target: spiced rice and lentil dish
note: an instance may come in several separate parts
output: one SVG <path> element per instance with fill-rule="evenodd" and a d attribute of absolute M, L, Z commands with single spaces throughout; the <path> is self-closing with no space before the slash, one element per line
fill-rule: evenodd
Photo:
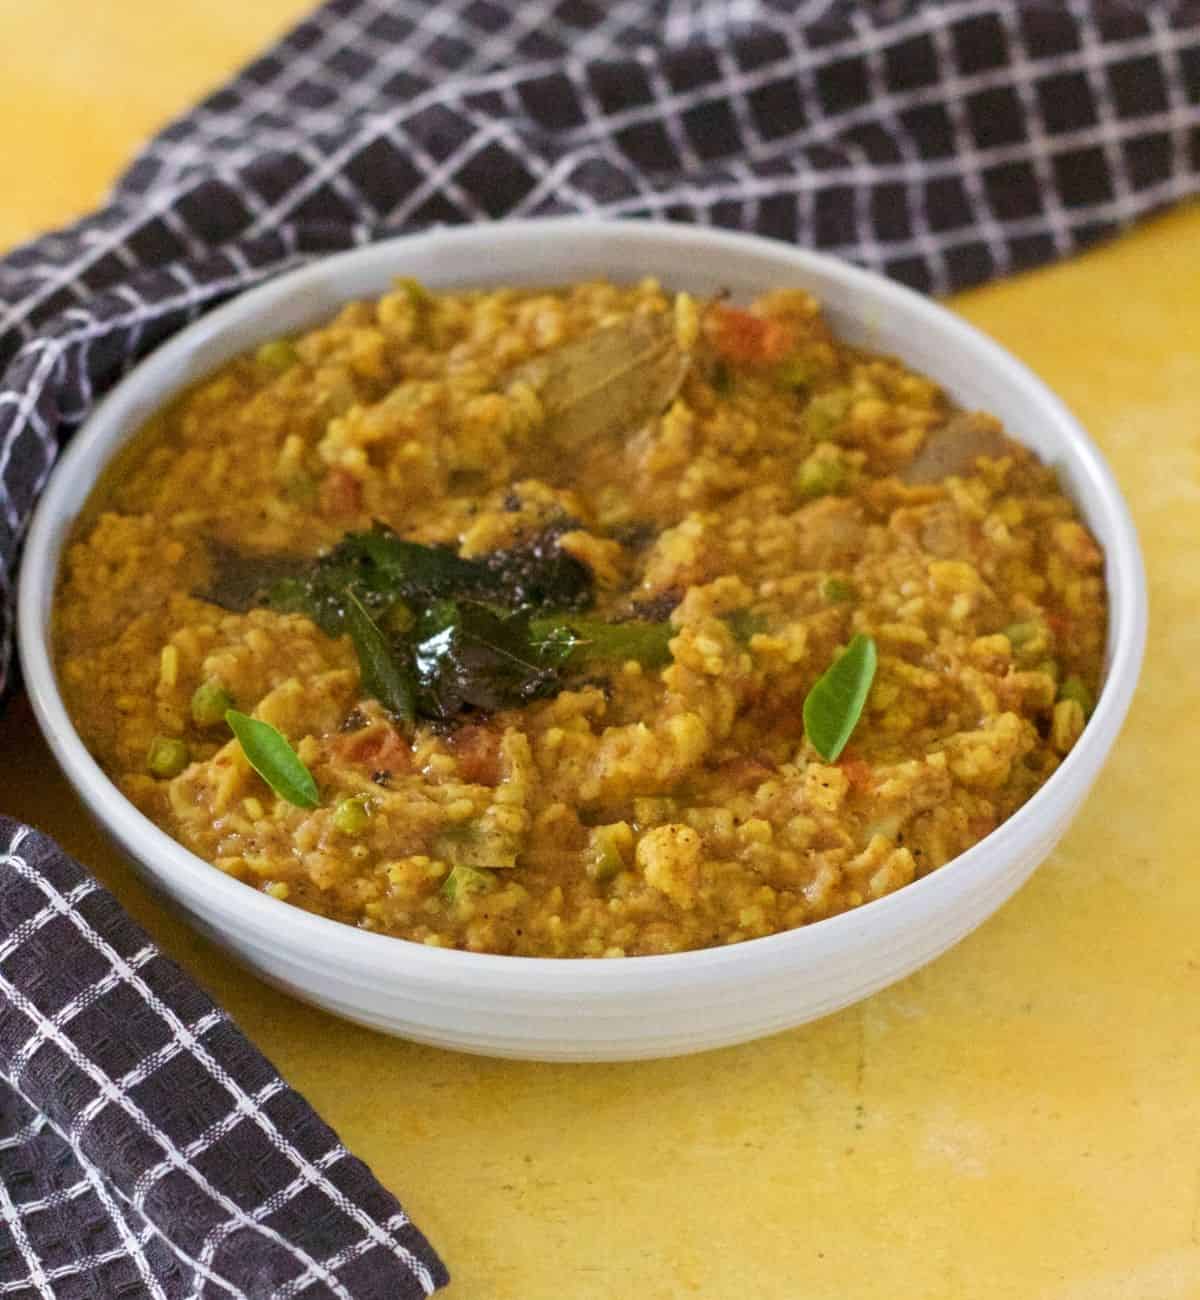
<path fill-rule="evenodd" d="M 1081 734 L 1098 684 L 1106 618 L 1101 553 L 1049 470 L 984 416 L 957 412 L 929 379 L 836 340 L 806 292 L 771 291 L 745 310 L 670 294 L 655 282 L 432 294 L 409 280 L 300 337 L 276 340 L 226 366 L 161 412 L 99 489 L 64 561 L 57 600 L 55 653 L 70 712 L 85 742 L 117 784 L 150 818 L 217 869 L 289 903 L 369 930 L 437 946 L 548 957 L 654 954 L 731 943 L 807 924 L 882 896 L 944 865 L 1004 821 L 1045 782 Z M 816 743 L 804 726 L 805 698 L 857 634 L 878 662 L 848 744 Z M 679 373 L 652 377 L 637 346 L 597 391 L 561 391 L 554 358 L 642 325 L 658 330 L 655 355 Z M 269 724 L 257 739 L 274 753 L 254 765 L 231 730 L 242 713 Z M 639 409 L 658 383 L 662 410 Z"/>

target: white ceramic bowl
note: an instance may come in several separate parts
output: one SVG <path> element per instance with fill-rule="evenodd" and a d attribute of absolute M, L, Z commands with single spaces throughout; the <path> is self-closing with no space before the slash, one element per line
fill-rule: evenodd
<path fill-rule="evenodd" d="M 1021 364 L 947 310 L 893 283 L 834 260 L 764 239 L 664 224 L 567 219 L 478 226 L 402 238 L 320 261 L 247 293 L 183 331 L 130 374 L 97 409 L 59 464 L 31 527 L 20 581 L 19 640 L 26 681 L 42 729 L 63 769 L 91 812 L 138 867 L 193 923 L 272 983 L 345 1017 L 415 1040 L 483 1054 L 558 1060 L 614 1060 L 691 1053 L 780 1031 L 849 1005 L 928 962 L 975 928 L 1021 885 L 1064 832 L 1104 762 L 1126 714 L 1142 658 L 1146 619 L 1145 579 L 1135 532 L 1117 487 L 1098 451 L 1060 401 Z M 48 632 L 55 575 L 65 540 L 99 473 L 133 432 L 177 390 L 265 338 L 309 326 L 329 316 L 347 299 L 379 295 L 393 275 L 412 275 L 437 288 L 491 283 L 546 284 L 602 275 L 626 280 L 650 274 L 704 296 L 723 287 L 744 298 L 770 286 L 801 285 L 821 298 L 839 334 L 892 354 L 939 381 L 961 404 L 994 412 L 1013 435 L 1056 466 L 1105 550 L 1110 609 L 1106 683 L 1083 737 L 1051 780 L 1010 820 L 952 863 L 890 896 L 802 929 L 713 950 L 608 961 L 516 958 L 434 949 L 361 931 L 304 913 L 221 874 L 160 831 L 122 796 L 87 752 L 68 718 L 52 670 Z"/>

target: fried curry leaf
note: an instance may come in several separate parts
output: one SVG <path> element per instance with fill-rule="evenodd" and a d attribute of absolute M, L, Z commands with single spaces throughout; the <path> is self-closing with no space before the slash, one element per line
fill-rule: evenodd
<path fill-rule="evenodd" d="M 592 660 L 635 660 L 650 668 L 670 663 L 669 641 L 675 633 L 668 623 L 643 621 L 609 623 L 579 614 L 593 603 L 592 571 L 559 546 L 563 524 L 512 548 L 465 560 L 451 550 L 408 541 L 383 528 L 350 535 L 301 574 L 290 573 L 269 588 L 268 603 L 278 611 L 306 613 L 330 636 L 350 634 L 356 648 L 363 689 L 401 719 L 450 720 L 463 711 L 513 708 L 558 692 L 571 671 Z"/>
<path fill-rule="evenodd" d="M 819 754 L 829 762 L 837 761 L 860 719 L 877 668 L 877 649 L 872 637 L 858 633 L 842 653 L 813 685 L 804 701 L 803 714 L 805 733 Z"/>
<path fill-rule="evenodd" d="M 559 538 L 566 529 L 558 525 L 514 547 L 493 552 L 481 558 L 487 575 L 480 582 L 477 598 L 512 608 L 532 606 L 560 610 L 583 610 L 591 607 L 594 599 L 594 578 L 590 568 L 560 547 Z"/>
<path fill-rule="evenodd" d="M 347 535 L 328 557 L 336 565 L 350 565 L 359 571 L 370 587 L 386 590 L 405 598 L 441 596 L 467 589 L 480 580 L 482 566 L 476 561 L 464 559 L 448 547 L 429 546 L 403 539 L 381 526 L 369 532 Z"/>
<path fill-rule="evenodd" d="M 561 687 L 558 653 L 548 653 L 531 637 L 529 616 L 525 613 L 508 613 L 475 601 L 436 601 L 417 622 L 413 655 L 419 690 L 419 712 L 429 717 L 448 720 L 466 708 L 490 711 L 515 707 L 555 693 Z"/>
<path fill-rule="evenodd" d="M 407 658 L 396 653 L 361 601 L 352 590 L 346 594 L 346 626 L 356 650 L 364 692 L 379 700 L 389 711 L 410 725 L 415 717 L 415 685 Z"/>
<path fill-rule="evenodd" d="M 453 550 L 408 542 L 380 529 L 369 533 L 349 534 L 335 548 L 313 561 L 306 574 L 287 578 L 267 588 L 266 603 L 278 611 L 306 613 L 327 635 L 336 636 L 346 630 L 348 593 L 355 596 L 370 615 L 382 615 L 396 600 L 434 597 L 477 585 L 479 566 L 458 556 Z"/>
<path fill-rule="evenodd" d="M 671 661 L 669 642 L 676 633 L 670 623 L 634 621 L 607 623 L 600 620 L 565 616 L 538 617 L 531 621 L 531 633 L 535 644 L 545 653 L 560 656 L 560 662 L 574 664 L 594 660 L 634 660 L 646 667 L 662 667 Z"/>
<path fill-rule="evenodd" d="M 230 708 L 225 715 L 225 719 L 239 742 L 248 762 L 276 794 L 288 802 L 305 809 L 316 808 L 319 802 L 319 792 L 316 781 L 283 734 L 270 724 Z"/>
<path fill-rule="evenodd" d="M 290 584 L 303 578 L 312 562 L 301 557 L 243 551 L 215 539 L 207 539 L 207 550 L 212 572 L 207 587 L 195 594 L 227 610 L 242 613 L 262 603 L 272 589 L 288 590 Z"/>
<path fill-rule="evenodd" d="M 399 599 L 421 607 L 441 597 L 477 601 L 512 609 L 535 605 L 570 610 L 588 608 L 593 601 L 593 577 L 590 569 L 557 545 L 562 529 L 550 529 L 520 545 L 473 559 L 464 559 L 450 549 L 408 541 L 381 527 L 370 532 L 347 535 L 336 547 L 313 562 L 307 573 L 285 577 L 267 588 L 266 603 L 277 611 L 305 613 L 330 636 L 344 632 L 347 618 L 347 593 L 353 593 L 371 617 L 380 616 Z"/>
<path fill-rule="evenodd" d="M 667 624 L 630 622 L 613 624 L 566 615 L 530 616 L 526 610 L 512 613 L 476 602 L 437 601 L 420 620 L 415 636 L 414 660 L 419 688 L 418 713 L 445 720 L 466 708 L 487 711 L 518 706 L 559 692 L 570 670 L 597 659 L 635 660 L 651 668 L 671 662 L 669 642 L 675 631 Z"/>

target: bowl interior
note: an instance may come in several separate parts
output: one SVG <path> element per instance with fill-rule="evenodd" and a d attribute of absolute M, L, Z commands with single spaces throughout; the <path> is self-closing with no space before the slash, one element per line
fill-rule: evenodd
<path fill-rule="evenodd" d="M 309 916 L 221 876 L 162 833 L 125 801 L 87 753 L 68 720 L 53 676 L 49 632 L 54 580 L 62 548 L 100 472 L 142 424 L 178 390 L 266 338 L 299 330 L 328 317 L 348 300 L 378 295 L 394 275 L 413 275 L 440 289 L 486 284 L 546 285 L 601 275 L 626 281 L 648 274 L 703 297 L 723 289 L 744 300 L 770 286 L 805 287 L 822 300 L 835 331 L 850 340 L 897 356 L 942 384 L 958 403 L 998 415 L 1012 435 L 1055 466 L 1105 550 L 1110 604 L 1105 689 L 1085 734 L 1052 780 L 1004 825 L 953 864 L 959 874 L 987 870 L 987 855 L 1025 853 L 1041 839 L 1052 800 L 1074 808 L 1094 778 L 1124 718 L 1140 664 L 1145 628 L 1144 574 L 1132 521 L 1103 459 L 1064 406 L 1030 371 L 955 315 L 905 288 L 832 259 L 759 238 L 651 223 L 594 221 L 573 218 L 441 231 L 395 240 L 323 260 L 254 290 L 215 311 L 159 349 L 104 400 L 66 453 L 43 499 L 30 534 L 21 578 L 19 636 L 27 683 L 41 724 L 60 762 L 92 808 L 136 857 L 170 863 L 180 888 L 211 889 L 266 930 L 287 918 L 288 929 L 391 964 L 412 960 L 384 950 L 418 948 Z M 751 949 L 781 953 L 863 927 L 866 918 L 900 917 L 934 899 L 945 869 L 863 908 L 809 927 L 723 949 L 639 959 L 667 970 L 743 961 Z M 417 949 L 426 969 L 449 963 L 501 966 L 516 980 L 520 967 L 543 967 L 545 961 Z M 555 967 L 587 966 L 580 980 L 632 980 L 616 971 L 631 964 L 558 960 Z"/>

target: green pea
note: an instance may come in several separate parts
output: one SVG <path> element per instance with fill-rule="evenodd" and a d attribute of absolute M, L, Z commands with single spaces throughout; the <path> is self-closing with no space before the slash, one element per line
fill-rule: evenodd
<path fill-rule="evenodd" d="M 850 389 L 834 389 L 813 397 L 807 404 L 804 414 L 805 430 L 816 440 L 826 440 L 833 437 L 849 411 L 852 399 Z"/>
<path fill-rule="evenodd" d="M 354 836 L 362 834 L 366 829 L 371 819 L 371 812 L 367 800 L 361 795 L 340 800 L 333 813 L 333 824 L 336 830 L 343 834 Z"/>
<path fill-rule="evenodd" d="M 1079 704 L 1086 718 L 1091 714 L 1095 706 L 1095 700 L 1092 692 L 1078 675 L 1070 675 L 1058 686 L 1058 700 L 1072 700 Z"/>
<path fill-rule="evenodd" d="M 152 741 L 147 754 L 147 767 L 151 774 L 162 779 L 170 779 L 180 774 L 189 763 L 189 751 L 185 742 L 177 738 L 162 736 L 156 736 Z"/>
<path fill-rule="evenodd" d="M 810 363 L 797 356 L 782 363 L 774 370 L 774 379 L 777 386 L 786 390 L 801 393 L 805 393 L 817 377 L 816 368 Z"/>
<path fill-rule="evenodd" d="M 255 356 L 257 362 L 268 369 L 280 372 L 285 371 L 297 362 L 299 357 L 296 347 L 291 340 L 282 338 L 266 342 L 257 349 Z"/>
<path fill-rule="evenodd" d="M 213 726 L 224 722 L 226 712 L 235 706 L 235 701 L 219 680 L 210 679 L 198 685 L 191 698 L 191 715 L 196 725 L 203 727 Z"/>
<path fill-rule="evenodd" d="M 731 394 L 734 388 L 734 378 L 732 370 L 724 360 L 718 360 L 714 364 L 710 373 L 710 383 L 715 392 L 721 396 L 727 396 Z"/>
<path fill-rule="evenodd" d="M 627 828 L 616 824 L 593 828 L 589 836 L 589 859 L 586 865 L 587 875 L 597 883 L 606 883 L 625 869 L 626 864 L 621 848 L 621 834 L 623 829 L 626 837 L 631 839 Z"/>
<path fill-rule="evenodd" d="M 1031 621 L 1024 621 L 1011 623 L 1003 629 L 1003 634 L 1009 641 L 1011 646 L 1016 649 L 1032 642 L 1042 634 L 1042 628 L 1038 623 Z"/>
<path fill-rule="evenodd" d="M 849 478 L 846 465 L 838 459 L 820 458 L 812 456 L 800 465 L 794 480 L 794 487 L 799 496 L 808 499 L 839 493 L 847 487 Z"/>
<path fill-rule="evenodd" d="M 848 603 L 856 601 L 859 597 L 858 589 L 853 582 L 834 576 L 829 576 L 823 582 L 821 592 L 824 599 L 830 603 Z"/>
<path fill-rule="evenodd" d="M 1036 666 L 1035 670 L 1049 676 L 1057 683 L 1061 674 L 1061 668 L 1059 663 L 1055 658 L 1051 657 L 1041 662 Z"/>

